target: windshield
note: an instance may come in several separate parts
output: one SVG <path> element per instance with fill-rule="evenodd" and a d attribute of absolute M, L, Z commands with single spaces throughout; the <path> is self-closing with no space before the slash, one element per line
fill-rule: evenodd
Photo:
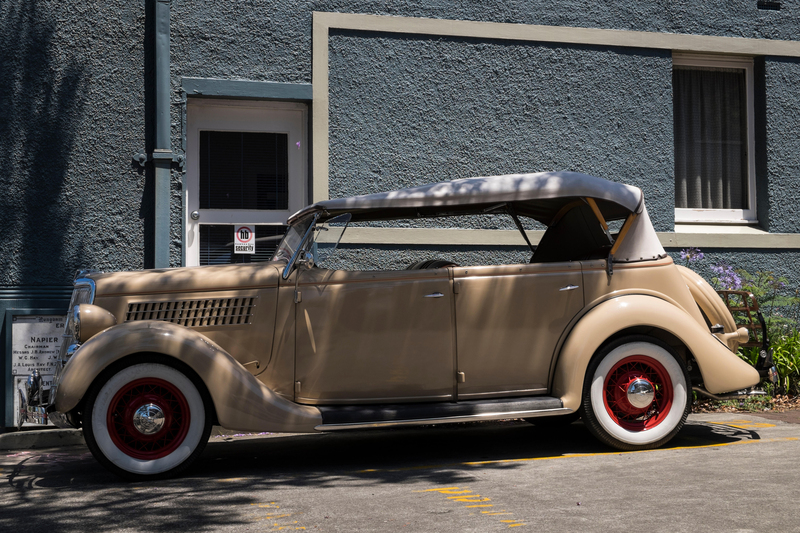
<path fill-rule="evenodd" d="M 274 261 L 289 262 L 301 244 L 304 237 L 310 225 L 314 221 L 314 216 L 309 216 L 298 221 L 289 227 L 281 243 L 275 252 L 271 260 Z"/>
<path fill-rule="evenodd" d="M 343 234 L 348 225 L 351 218 L 351 213 L 346 213 L 333 218 L 321 224 L 317 224 L 315 228 L 316 232 L 314 243 L 315 247 L 315 262 L 324 266 L 325 262 L 332 257 L 340 242 Z"/>

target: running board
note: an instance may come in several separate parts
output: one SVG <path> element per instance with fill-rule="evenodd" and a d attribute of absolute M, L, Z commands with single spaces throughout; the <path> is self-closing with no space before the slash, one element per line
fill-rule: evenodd
<path fill-rule="evenodd" d="M 512 418 L 527 418 L 568 414 L 574 412 L 570 409 L 564 408 L 561 399 L 541 396 L 536 397 L 474 401 L 378 405 L 318 406 L 324 422 L 314 428 L 319 431 L 334 431 L 338 430 L 427 425 L 496 420 Z"/>

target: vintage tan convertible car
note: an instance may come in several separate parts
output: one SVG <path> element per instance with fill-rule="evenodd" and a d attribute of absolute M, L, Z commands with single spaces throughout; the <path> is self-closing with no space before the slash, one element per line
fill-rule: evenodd
<path fill-rule="evenodd" d="M 89 449 L 104 466 L 127 478 L 163 477 L 184 470 L 203 450 L 213 424 L 241 431 L 308 432 L 522 418 L 538 421 L 570 422 L 581 416 L 587 428 L 604 443 L 625 450 L 657 447 L 669 441 L 682 427 L 690 410 L 692 390 L 714 396 L 753 387 L 771 370 L 766 357 L 755 369 L 736 356 L 737 347 L 748 339 L 714 290 L 698 274 L 674 264 L 662 247 L 648 217 L 640 189 L 577 173 L 556 172 L 473 178 L 377 194 L 318 202 L 291 216 L 286 234 L 271 262 L 116 273 L 80 273 L 75 282 L 59 370 L 49 391 L 39 390 L 38 376 L 31 376 L 23 393 L 23 418 L 48 416 L 56 425 L 82 427 Z M 511 217 L 532 250 L 529 263 L 461 266 L 442 260 L 424 260 L 400 270 L 339 270 L 320 267 L 320 249 L 337 244 L 345 223 L 491 214 Z M 547 227 L 537 246 L 530 245 L 523 223 L 532 219 Z"/>

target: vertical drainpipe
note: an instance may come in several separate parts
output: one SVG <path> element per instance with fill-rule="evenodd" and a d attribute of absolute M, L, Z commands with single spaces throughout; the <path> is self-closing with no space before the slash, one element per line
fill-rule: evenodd
<path fill-rule="evenodd" d="M 155 144 L 152 158 L 155 168 L 155 243 L 154 264 L 155 268 L 165 268 L 170 266 L 170 194 L 171 166 L 173 159 L 171 144 L 170 95 L 170 0 L 156 0 L 155 11 L 155 113 Z"/>

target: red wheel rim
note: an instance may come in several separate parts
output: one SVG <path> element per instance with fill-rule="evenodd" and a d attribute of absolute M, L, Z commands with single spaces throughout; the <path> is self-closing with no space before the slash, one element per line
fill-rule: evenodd
<path fill-rule="evenodd" d="M 182 392 L 174 385 L 162 379 L 148 377 L 129 382 L 117 392 L 110 403 L 107 414 L 107 426 L 111 440 L 125 454 L 136 459 L 147 460 L 159 459 L 168 455 L 178 448 L 187 435 L 191 418 L 188 404 Z M 160 408 L 164 414 L 164 425 L 156 432 L 150 435 L 139 432 L 134 425 L 134 415 L 139 408 L 148 404 L 154 404 Z"/>
<path fill-rule="evenodd" d="M 613 420 L 622 428 L 632 431 L 642 431 L 654 428 L 662 422 L 670 412 L 673 399 L 673 389 L 672 382 L 668 373 L 662 364 L 650 357 L 642 355 L 634 355 L 622 359 L 613 367 L 606 377 L 603 388 L 603 399 L 606 410 Z M 635 379 L 643 379 L 648 381 L 653 387 L 655 394 L 652 403 L 648 406 L 641 408 L 636 407 L 629 402 L 627 396 L 627 388 Z"/>

